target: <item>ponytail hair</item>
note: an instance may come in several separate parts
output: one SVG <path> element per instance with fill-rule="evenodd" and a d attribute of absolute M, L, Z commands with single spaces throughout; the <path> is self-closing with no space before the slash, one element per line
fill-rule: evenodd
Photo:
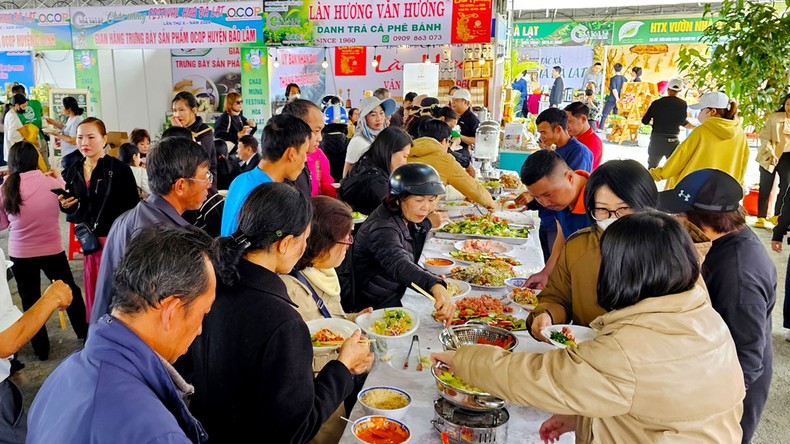
<path fill-rule="evenodd" d="M 729 103 L 728 108 L 716 109 L 714 108 L 718 116 L 724 119 L 733 120 L 736 116 L 739 110 L 737 102 L 734 100 L 730 100 Z"/>
<path fill-rule="evenodd" d="M 30 143 L 26 141 L 21 141 L 12 145 L 9 151 L 9 157 L 8 161 L 9 171 L 2 186 L 3 207 L 7 214 L 15 215 L 19 213 L 22 202 L 20 191 L 21 173 L 36 170 L 38 167 L 38 150 Z"/>
<path fill-rule="evenodd" d="M 84 109 L 78 106 L 77 100 L 74 97 L 68 96 L 63 98 L 62 102 L 65 109 L 69 109 L 72 112 L 77 116 L 83 115 Z"/>

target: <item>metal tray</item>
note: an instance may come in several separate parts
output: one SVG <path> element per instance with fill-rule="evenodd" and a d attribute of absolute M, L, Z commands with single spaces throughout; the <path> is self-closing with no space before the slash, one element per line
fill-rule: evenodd
<path fill-rule="evenodd" d="M 501 237 L 499 236 L 474 235 L 466 234 L 460 234 L 441 232 L 437 230 L 432 230 L 431 232 L 433 236 L 439 239 L 456 240 L 479 239 L 486 239 L 495 240 L 514 245 L 522 245 L 527 242 L 528 238 Z"/>

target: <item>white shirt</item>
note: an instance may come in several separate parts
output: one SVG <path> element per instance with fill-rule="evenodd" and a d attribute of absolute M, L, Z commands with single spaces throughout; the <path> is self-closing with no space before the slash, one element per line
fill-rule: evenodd
<path fill-rule="evenodd" d="M 148 181 L 147 172 L 145 168 L 133 166 L 130 166 L 138 188 L 140 188 L 146 195 L 150 195 L 149 183 Z"/>
<path fill-rule="evenodd" d="M 11 146 L 16 143 L 25 140 L 18 130 L 22 128 L 23 125 L 19 117 L 12 107 L 6 114 L 4 120 L 4 159 L 8 159 Z"/>
<path fill-rule="evenodd" d="M 2 274 L 0 277 L 0 332 L 7 330 L 11 326 L 22 317 L 22 312 L 13 304 L 9 288 L 6 277 L 7 275 L 7 265 L 4 251 L 0 248 L 0 269 Z M 10 374 L 10 356 L 8 357 L 0 357 L 0 382 L 5 381 Z"/>
<path fill-rule="evenodd" d="M 77 134 L 77 128 L 80 123 L 84 120 L 83 116 L 73 116 L 69 117 L 63 128 L 61 129 L 60 133 L 64 135 L 69 137 L 76 138 Z M 65 156 L 77 150 L 76 144 L 72 144 L 67 142 L 63 140 L 60 140 L 61 152 L 61 156 Z"/>
<path fill-rule="evenodd" d="M 371 143 L 368 139 L 361 135 L 355 135 L 351 140 L 347 148 L 347 152 L 345 162 L 353 165 L 358 162 L 361 157 L 369 150 Z"/>

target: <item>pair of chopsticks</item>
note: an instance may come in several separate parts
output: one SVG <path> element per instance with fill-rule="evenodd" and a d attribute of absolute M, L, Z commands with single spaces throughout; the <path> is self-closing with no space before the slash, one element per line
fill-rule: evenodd
<path fill-rule="evenodd" d="M 429 293 L 418 285 L 412 281 L 411 286 L 412 288 L 430 300 L 430 301 L 435 303 L 436 299 Z"/>

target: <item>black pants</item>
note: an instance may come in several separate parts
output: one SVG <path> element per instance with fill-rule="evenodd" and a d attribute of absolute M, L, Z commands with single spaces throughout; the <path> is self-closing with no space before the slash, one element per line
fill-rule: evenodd
<path fill-rule="evenodd" d="M 600 123 L 600 128 L 604 128 L 608 116 L 612 111 L 616 115 L 618 114 L 618 110 L 616 101 L 612 98 L 611 100 L 607 100 L 604 105 L 602 112 Z"/>
<path fill-rule="evenodd" d="M 24 444 L 26 439 L 27 425 L 27 415 L 24 409 L 22 394 L 18 387 L 9 379 L 5 379 L 0 384 L 0 444 Z"/>
<path fill-rule="evenodd" d="M 552 252 L 553 245 L 557 236 L 558 232 L 556 229 L 552 230 L 545 230 L 541 227 L 539 230 L 539 238 L 544 258 L 544 262 L 547 262 Z"/>
<path fill-rule="evenodd" d="M 652 133 L 650 139 L 650 143 L 648 147 L 648 160 L 647 162 L 648 168 L 654 168 L 658 166 L 663 157 L 669 158 L 677 147 L 679 143 L 677 135 L 673 135 L 656 133 Z"/>
<path fill-rule="evenodd" d="M 758 199 L 758 217 L 767 217 L 768 202 L 773 186 L 775 176 L 779 174 L 779 193 L 776 197 L 776 201 L 774 209 L 774 215 L 780 215 L 782 208 L 782 202 L 790 184 L 790 153 L 785 153 L 780 156 L 778 163 L 775 167 L 773 173 L 759 166 L 760 178 L 760 183 Z"/>
<path fill-rule="evenodd" d="M 52 281 L 61 280 L 72 289 L 72 303 L 66 310 L 77 337 L 81 339 L 86 338 L 88 327 L 85 312 L 85 307 L 81 291 L 74 279 L 64 251 L 56 255 L 28 258 L 10 258 L 14 264 L 12 268 L 17 284 L 20 297 L 24 310 L 30 309 L 41 297 L 41 279 L 40 274 L 42 270 L 47 278 Z M 40 358 L 49 355 L 50 347 L 46 326 L 43 326 L 31 341 L 34 351 Z"/>

